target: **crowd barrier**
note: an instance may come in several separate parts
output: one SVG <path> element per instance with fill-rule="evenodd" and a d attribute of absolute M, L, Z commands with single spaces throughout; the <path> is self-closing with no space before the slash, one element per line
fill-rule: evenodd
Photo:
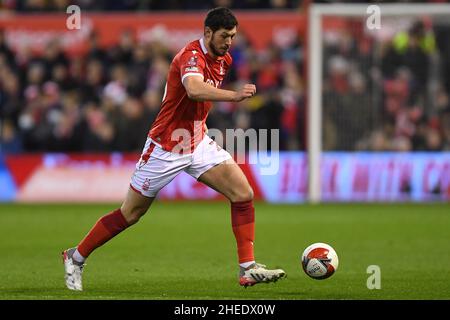
<path fill-rule="evenodd" d="M 450 153 L 352 153 L 332 152 L 323 154 L 321 171 L 322 179 L 321 183 L 323 200 L 327 202 L 356 202 L 450 201 Z M 139 158 L 139 154 L 129 154 L 114 153 L 110 154 L 42 154 L 5 156 L 0 159 L 0 201 L 7 202 L 120 202 L 126 194 L 136 162 Z M 255 199 L 275 203 L 304 203 L 307 199 L 308 171 L 306 154 L 301 152 L 283 152 L 270 154 L 271 170 L 264 170 L 267 165 L 258 160 L 258 153 L 251 153 L 244 164 L 240 164 L 255 192 Z M 181 173 L 159 193 L 158 197 L 163 200 L 224 200 L 223 196 L 200 183 L 185 173 Z"/>

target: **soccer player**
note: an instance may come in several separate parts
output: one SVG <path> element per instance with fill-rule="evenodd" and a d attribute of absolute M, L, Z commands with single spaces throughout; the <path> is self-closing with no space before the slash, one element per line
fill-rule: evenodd
<path fill-rule="evenodd" d="M 269 270 L 263 265 L 255 262 L 253 246 L 255 221 L 253 202 L 253 191 L 244 174 L 228 152 L 221 148 L 207 135 L 205 122 L 213 101 L 231 101 L 238 102 L 252 97 L 257 90 L 254 84 L 245 84 L 237 91 L 219 89 L 224 77 L 232 62 L 229 52 L 232 41 L 236 34 L 238 21 L 228 8 L 219 7 L 209 11 L 204 22 L 204 37 L 188 44 L 178 52 L 171 63 L 161 109 L 150 130 L 141 156 L 136 166 L 126 198 L 120 208 L 100 218 L 77 247 L 68 249 L 63 252 L 66 286 L 73 290 L 82 290 L 82 273 L 85 261 L 93 251 L 138 221 L 147 211 L 160 190 L 183 171 L 222 194 L 230 200 L 232 229 L 236 240 L 239 263 L 239 285 L 246 287 L 261 283 L 274 282 L 286 275 L 282 269 Z"/>

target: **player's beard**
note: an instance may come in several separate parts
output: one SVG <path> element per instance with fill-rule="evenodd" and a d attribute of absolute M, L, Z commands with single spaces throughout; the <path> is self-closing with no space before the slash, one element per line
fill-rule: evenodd
<path fill-rule="evenodd" d="M 210 48 L 212 52 L 215 56 L 225 56 L 228 51 L 229 48 L 227 46 L 221 47 L 223 48 L 218 49 L 213 42 L 212 40 L 210 43 Z"/>

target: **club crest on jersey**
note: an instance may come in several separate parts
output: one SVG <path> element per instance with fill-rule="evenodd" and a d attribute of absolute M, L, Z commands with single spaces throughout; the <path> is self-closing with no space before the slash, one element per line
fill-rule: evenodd
<path fill-rule="evenodd" d="M 187 65 L 193 67 L 197 66 L 198 62 L 198 57 L 196 56 L 192 56 L 187 63 Z"/>

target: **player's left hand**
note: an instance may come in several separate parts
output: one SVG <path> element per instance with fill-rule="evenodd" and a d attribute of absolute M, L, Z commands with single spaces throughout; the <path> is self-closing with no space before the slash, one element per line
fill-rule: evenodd
<path fill-rule="evenodd" d="M 253 84 L 245 84 L 241 89 L 236 92 L 236 96 L 235 101 L 238 102 L 239 102 L 245 99 L 253 97 L 256 92 L 256 86 Z"/>

